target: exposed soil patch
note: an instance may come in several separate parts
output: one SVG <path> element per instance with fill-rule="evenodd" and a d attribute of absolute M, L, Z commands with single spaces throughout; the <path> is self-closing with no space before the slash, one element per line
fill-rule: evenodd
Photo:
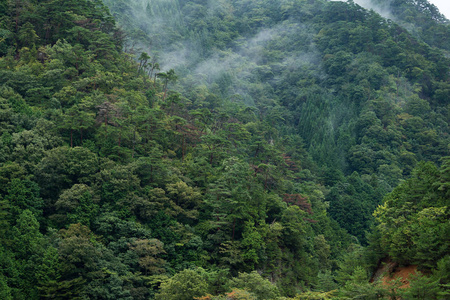
<path fill-rule="evenodd" d="M 398 288 L 409 288 L 409 279 L 412 277 L 410 276 L 415 274 L 417 270 L 417 265 L 412 265 L 401 267 L 397 263 L 392 261 L 388 258 L 381 261 L 379 266 L 375 272 L 372 277 L 371 282 L 380 281 L 382 285 L 386 287 L 391 286 L 397 282 L 398 279 L 400 285 Z"/>
<path fill-rule="evenodd" d="M 401 284 L 398 288 L 409 288 L 410 282 L 409 284 L 409 279 L 410 279 L 412 275 L 416 274 L 417 269 L 417 265 L 412 265 L 408 266 L 402 267 L 397 267 L 392 274 L 387 274 L 381 278 L 382 285 L 385 286 L 389 286 L 395 283 L 397 279 L 399 280 Z"/>

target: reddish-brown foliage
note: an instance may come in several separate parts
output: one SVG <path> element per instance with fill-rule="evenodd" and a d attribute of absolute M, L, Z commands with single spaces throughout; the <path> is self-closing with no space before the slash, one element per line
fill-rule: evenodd
<path fill-rule="evenodd" d="M 296 164 L 291 159 L 291 157 L 286 154 L 283 154 L 282 157 L 284 160 L 286 164 L 288 169 L 294 172 L 299 170 Z"/>
<path fill-rule="evenodd" d="M 289 204 L 298 206 L 301 209 L 311 215 L 313 214 L 311 204 L 308 200 L 308 198 L 300 194 L 285 194 L 283 198 L 283 201 Z"/>

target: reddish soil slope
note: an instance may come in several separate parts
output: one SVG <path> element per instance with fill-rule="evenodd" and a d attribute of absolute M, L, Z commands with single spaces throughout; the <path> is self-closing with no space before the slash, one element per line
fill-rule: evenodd
<path fill-rule="evenodd" d="M 417 270 L 417 266 L 413 265 L 409 265 L 411 266 L 401 267 L 397 267 L 393 273 L 389 274 L 387 274 L 381 278 L 382 282 L 382 285 L 386 286 L 391 285 L 392 285 L 398 278 L 401 283 L 402 284 L 398 287 L 401 288 L 408 288 L 409 286 L 409 280 L 410 276 L 415 274 Z"/>

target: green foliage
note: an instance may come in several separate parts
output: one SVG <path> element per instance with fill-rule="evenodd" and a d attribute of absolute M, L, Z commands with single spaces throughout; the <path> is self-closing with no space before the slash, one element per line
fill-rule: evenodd
<path fill-rule="evenodd" d="M 448 21 L 443 14 L 439 12 L 436 6 L 427 1 L 395 1 L 391 2 L 382 0 L 373 0 L 374 3 L 381 5 L 390 10 L 392 14 L 396 17 L 399 23 L 405 27 L 410 28 L 410 30 L 414 35 L 419 37 L 432 46 L 449 50 L 449 40 L 444 36 L 448 35 Z"/>
<path fill-rule="evenodd" d="M 30 210 L 24 210 L 19 216 L 17 220 L 17 224 L 12 228 L 14 238 L 13 239 L 13 243 L 15 247 L 16 253 L 17 258 L 27 259 L 30 255 L 35 254 L 40 250 L 42 239 L 42 235 L 39 231 L 39 224 L 38 222 Z"/>
<path fill-rule="evenodd" d="M 298 295 L 294 298 L 284 298 L 287 300 L 287 299 L 300 300 L 322 300 L 335 299 L 335 291 L 323 292 L 317 292 L 307 291 L 309 292 L 305 292 Z"/>
<path fill-rule="evenodd" d="M 80 183 L 89 182 L 94 174 L 98 171 L 98 163 L 97 156 L 86 148 L 78 147 L 74 148 L 61 147 L 55 148 L 48 152 L 46 157 L 42 159 L 36 168 L 36 176 L 40 185 L 43 189 L 42 195 L 47 199 L 55 199 L 63 189 L 70 188 L 73 184 Z"/>
<path fill-rule="evenodd" d="M 43 201 L 40 197 L 40 189 L 38 185 L 34 182 L 29 180 L 23 180 L 16 178 L 11 180 L 7 187 L 6 191 L 5 200 L 9 202 L 9 214 L 11 214 L 12 220 L 15 220 L 22 211 L 26 210 L 30 210 L 36 218 L 41 218 L 42 216 Z"/>
<path fill-rule="evenodd" d="M 234 289 L 230 292 L 225 294 L 225 296 L 219 296 L 211 298 L 213 300 L 231 299 L 236 300 L 254 300 L 259 299 L 254 294 L 246 290 L 238 289 Z"/>
<path fill-rule="evenodd" d="M 439 285 L 439 281 L 432 277 L 428 277 L 421 274 L 415 274 L 411 279 L 410 284 L 410 288 L 403 290 L 400 294 L 403 299 L 445 299 L 449 295 L 447 291 Z"/>
<path fill-rule="evenodd" d="M 150 272 L 150 274 L 159 274 L 165 272 L 164 267 L 165 262 L 161 257 L 157 257 L 165 253 L 163 246 L 164 246 L 160 241 L 156 239 L 150 240 L 136 240 L 130 245 L 130 249 L 136 253 L 139 257 L 139 264 L 141 268 L 145 270 L 145 276 Z"/>
<path fill-rule="evenodd" d="M 174 276 L 161 284 L 160 293 L 156 295 L 156 299 L 164 299 L 173 300 L 177 299 L 184 300 L 189 300 L 206 294 L 208 286 L 201 276 L 197 271 L 187 269 L 178 273 Z"/>
<path fill-rule="evenodd" d="M 374 214 L 379 224 L 377 228 L 381 234 L 381 244 L 385 252 L 398 261 L 405 263 L 416 263 L 425 268 L 435 268 L 437 261 L 447 255 L 445 249 L 449 246 L 446 237 L 449 228 L 448 215 L 448 199 L 445 195 L 445 189 L 439 189 L 440 182 L 445 181 L 446 164 L 443 165 L 443 170 L 438 170 L 432 163 L 422 164 L 413 171 L 413 177 L 399 185 L 391 194 L 387 195 L 382 206 L 378 207 Z"/>
<path fill-rule="evenodd" d="M 378 259 L 388 255 L 402 263 L 416 263 L 431 276 L 417 279 L 403 297 L 446 298 L 448 291 L 448 215 L 449 183 L 448 133 L 448 59 L 440 49 L 448 50 L 447 24 L 432 6 L 422 1 L 394 1 L 388 2 L 401 25 L 352 3 L 319 0 L 191 1 L 165 0 L 139 1 L 105 0 L 111 11 L 99 0 L 0 1 L 0 298 L 9 299 L 232 299 L 275 299 L 285 296 L 307 299 L 392 297 L 367 279 Z M 399 26 L 410 23 L 415 17 L 423 23 L 408 27 L 410 32 Z M 387 193 L 383 205 L 373 212 Z"/>
<path fill-rule="evenodd" d="M 344 299 L 349 298 L 351 299 L 356 297 L 360 297 L 364 299 L 379 299 L 383 297 L 384 291 L 382 288 L 375 284 L 369 283 L 369 278 L 368 278 L 366 270 L 359 266 L 355 268 L 353 275 L 349 277 L 340 293 L 340 297 Z"/>
<path fill-rule="evenodd" d="M 49 217 L 56 221 L 71 224 L 78 223 L 89 226 L 94 219 L 98 215 L 99 206 L 93 202 L 93 197 L 94 193 L 93 190 L 84 184 L 74 184 L 71 188 L 62 192 L 55 204 L 57 214 Z"/>
<path fill-rule="evenodd" d="M 11 293 L 11 288 L 8 286 L 6 281 L 4 277 L 2 277 L 4 276 L 0 277 L 0 295 L 2 298 L 3 299 L 8 300 L 12 300 L 13 299 Z"/>
<path fill-rule="evenodd" d="M 58 282 L 61 278 L 61 264 L 59 260 L 58 250 L 56 248 L 49 246 L 43 254 L 42 263 L 37 269 L 36 276 L 38 283 L 38 289 L 41 297 L 46 298 L 50 298 L 54 296 L 57 292 L 58 286 Z"/>
<path fill-rule="evenodd" d="M 259 274 L 255 271 L 249 273 L 239 273 L 238 277 L 233 278 L 228 284 L 229 287 L 233 289 L 236 288 L 246 290 L 255 295 L 257 299 L 276 299 L 279 297 L 279 293 L 278 288 L 274 285 L 268 280 L 264 278 Z"/>

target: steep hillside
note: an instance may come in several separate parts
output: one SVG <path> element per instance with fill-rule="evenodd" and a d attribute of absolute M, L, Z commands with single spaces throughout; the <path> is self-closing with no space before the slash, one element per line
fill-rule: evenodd
<path fill-rule="evenodd" d="M 436 6 L 425 0 L 369 0 L 364 2 L 369 4 L 377 11 L 379 11 L 395 21 L 405 28 L 416 37 L 424 41 L 431 46 L 446 50 L 448 56 L 448 51 L 450 51 L 450 21 L 441 14 Z"/>
<path fill-rule="evenodd" d="M 379 259 L 388 256 L 404 265 L 415 264 L 428 276 L 418 276 L 403 297 L 416 297 L 425 286 L 430 299 L 446 299 L 449 273 L 448 242 L 448 157 L 449 62 L 442 51 L 416 34 L 353 3 L 312 0 L 194 1 L 168 0 L 116 1 L 84 0 L 70 1 L 0 0 L 0 299 L 248 299 L 310 299 L 389 298 L 396 291 L 368 281 Z"/>
<path fill-rule="evenodd" d="M 341 225 L 362 241 L 372 221 L 371 214 L 386 193 L 390 191 L 404 178 L 408 176 L 418 161 L 429 160 L 438 163 L 440 157 L 448 154 L 448 100 L 450 95 L 449 74 L 449 61 L 441 50 L 431 47 L 391 20 L 386 20 L 373 11 L 368 11 L 353 2 L 301 1 L 217 1 L 213 3 L 209 1 L 105 1 L 126 31 L 130 33 L 129 50 L 149 52 L 153 67 L 156 63 L 164 70 L 174 69 L 179 76 L 177 89 L 192 102 L 193 107 L 213 109 L 232 103 L 242 103 L 255 109 L 257 115 L 270 124 L 271 129 L 266 141 L 280 140 L 289 135 L 300 135 L 310 156 L 321 168 L 319 172 L 323 184 L 331 189 L 327 199 L 331 205 L 330 213 Z M 423 14 L 429 24 L 448 28 L 444 18 L 430 18 Z M 427 33 L 428 37 L 438 37 L 433 33 Z"/>

